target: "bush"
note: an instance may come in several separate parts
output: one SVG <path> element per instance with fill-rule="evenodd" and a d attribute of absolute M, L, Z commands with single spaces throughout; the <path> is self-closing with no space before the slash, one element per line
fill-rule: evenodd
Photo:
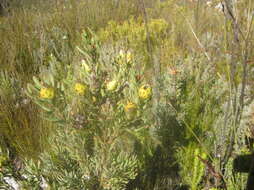
<path fill-rule="evenodd" d="M 73 162 L 75 170 L 79 168 L 82 176 L 87 176 L 85 181 L 81 180 L 76 186 L 79 187 L 88 186 L 106 189 L 123 189 L 130 180 L 135 178 L 145 161 L 146 157 L 151 155 L 155 146 L 153 138 L 149 132 L 153 126 L 153 122 L 149 117 L 151 104 L 152 88 L 143 80 L 138 77 L 144 73 L 136 70 L 135 59 L 130 50 L 126 52 L 122 51 L 118 52 L 105 52 L 96 37 L 91 32 L 82 34 L 83 40 L 82 47 L 77 48 L 82 55 L 82 59 L 71 65 L 59 63 L 53 56 L 48 69 L 42 72 L 40 78 L 34 77 L 34 85 L 29 84 L 27 90 L 27 94 L 43 111 L 43 117 L 47 120 L 56 123 L 59 127 L 59 135 L 56 140 L 59 144 L 54 146 L 61 148 L 62 152 L 56 151 L 53 153 L 58 161 L 60 155 L 65 154 L 68 161 Z M 59 181 L 57 176 L 49 174 L 48 178 L 49 183 L 57 180 L 59 184 L 70 186 L 72 177 L 63 176 L 63 172 L 55 171 L 65 179 Z M 68 171 L 69 166 L 62 162 L 61 168 Z M 58 171 L 57 163 L 53 163 L 51 167 L 55 167 Z"/>
<path fill-rule="evenodd" d="M 103 29 L 100 30 L 99 34 L 100 38 L 103 42 L 112 43 L 124 43 L 128 47 L 133 49 L 136 53 L 140 55 L 144 55 L 143 63 L 144 61 L 146 62 L 148 58 L 147 45 L 147 34 L 145 24 L 142 17 L 139 17 L 136 19 L 133 17 L 128 20 L 120 24 L 115 21 L 110 21 L 107 26 Z M 149 31 L 150 35 L 150 39 L 152 44 L 152 46 L 161 46 L 162 43 L 163 45 L 163 40 L 166 36 L 168 28 L 168 23 L 163 19 L 153 19 L 149 21 L 148 26 Z"/>

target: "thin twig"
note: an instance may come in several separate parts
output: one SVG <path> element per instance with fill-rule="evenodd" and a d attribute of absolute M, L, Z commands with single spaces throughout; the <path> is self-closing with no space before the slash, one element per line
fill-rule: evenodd
<path fill-rule="evenodd" d="M 191 30 L 191 31 L 198 43 L 198 44 L 204 53 L 208 60 L 209 61 L 211 61 L 211 59 L 207 52 L 205 48 L 197 36 L 193 28 L 193 27 L 188 19 L 181 13 L 185 20 L 189 26 Z"/>
<path fill-rule="evenodd" d="M 233 115 L 234 117 L 232 130 L 231 128 L 230 133 L 230 140 L 223 159 L 222 160 L 222 167 L 223 171 L 230 157 L 233 150 L 233 146 L 235 143 L 235 135 L 237 127 L 240 123 L 242 118 L 242 114 L 244 107 L 245 101 L 244 103 L 245 92 L 247 80 L 247 65 L 249 53 L 249 42 L 252 20 L 248 28 L 248 32 L 245 38 L 236 19 L 232 9 L 232 4 L 233 2 L 229 0 L 224 0 L 224 4 L 227 8 L 223 10 L 226 18 L 231 20 L 234 37 L 233 46 L 234 50 L 233 55 L 231 61 L 231 65 L 230 70 L 231 68 L 231 74 L 230 78 L 231 82 L 231 90 L 234 90 L 234 94 L 235 93 L 232 105 L 233 107 Z M 242 75 L 242 79 L 240 96 L 238 98 L 237 95 L 237 86 L 235 80 L 234 81 L 236 70 L 236 60 L 240 59 L 237 55 L 241 52 L 241 42 L 239 37 L 239 33 L 245 43 L 245 47 L 244 45 L 245 50 L 243 54 L 242 65 L 243 70 Z"/>

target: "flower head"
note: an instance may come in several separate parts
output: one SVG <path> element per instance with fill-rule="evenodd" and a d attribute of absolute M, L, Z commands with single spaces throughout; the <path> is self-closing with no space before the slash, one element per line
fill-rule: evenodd
<path fill-rule="evenodd" d="M 129 50 L 126 54 L 126 59 L 127 63 L 131 63 L 131 62 L 133 59 L 133 55 Z"/>
<path fill-rule="evenodd" d="M 53 99 L 54 97 L 54 89 L 52 88 L 48 88 L 44 87 L 46 88 L 41 88 L 40 93 L 40 97 L 44 99 Z"/>
<path fill-rule="evenodd" d="M 144 100 L 149 99 L 152 95 L 152 90 L 150 86 L 148 85 L 142 85 L 139 89 L 138 93 L 140 98 Z"/>
<path fill-rule="evenodd" d="M 86 85 L 85 85 L 81 83 L 76 83 L 74 87 L 75 90 L 78 95 L 84 95 L 86 91 L 87 88 Z"/>
<path fill-rule="evenodd" d="M 132 102 L 128 102 L 125 106 L 124 108 L 125 112 L 132 112 L 136 110 L 137 109 L 137 105 L 136 104 Z"/>
<path fill-rule="evenodd" d="M 133 57 L 133 55 L 130 51 L 124 52 L 124 50 L 120 50 L 118 57 L 118 64 L 128 64 L 132 63 Z"/>
<path fill-rule="evenodd" d="M 109 82 L 106 84 L 107 91 L 108 90 L 109 91 L 113 91 L 117 88 L 117 84 L 118 84 L 117 80 L 113 80 Z"/>
<path fill-rule="evenodd" d="M 124 107 L 125 112 L 128 119 L 130 119 L 134 118 L 137 112 L 137 105 L 136 104 L 132 102 L 128 102 Z"/>

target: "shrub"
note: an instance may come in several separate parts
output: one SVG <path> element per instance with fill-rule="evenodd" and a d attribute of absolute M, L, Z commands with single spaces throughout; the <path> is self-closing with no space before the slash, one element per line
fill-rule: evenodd
<path fill-rule="evenodd" d="M 136 69 L 135 58 L 125 59 L 122 51 L 119 58 L 118 52 L 107 52 L 101 46 L 96 36 L 89 32 L 83 32 L 82 37 L 83 41 L 82 46 L 78 49 L 82 56 L 79 61 L 71 65 L 60 63 L 53 56 L 48 68 L 44 71 L 40 73 L 40 78 L 34 77 L 34 85 L 28 83 L 27 94 L 43 111 L 43 117 L 47 120 L 56 123 L 59 127 L 59 135 L 55 140 L 61 151 L 56 148 L 55 152 L 51 154 L 50 160 L 55 159 L 51 156 L 55 154 L 56 160 L 60 160 L 59 155 L 66 155 L 66 159 L 74 164 L 74 168 L 80 170 L 81 174 L 87 178 L 81 181 L 75 186 L 80 187 L 84 185 L 106 189 L 123 189 L 128 182 L 136 177 L 140 168 L 144 162 L 146 157 L 151 155 L 155 146 L 153 138 L 149 132 L 153 125 L 152 121 L 149 117 L 151 104 L 150 99 L 152 90 L 144 80 L 141 80 L 136 76 L 144 74 Z M 49 183 L 57 180 L 59 184 L 69 186 L 74 178 L 69 177 L 58 170 L 57 163 L 53 163 L 52 167 L 57 168 L 56 175 L 47 173 Z M 62 163 L 61 168 L 68 171 L 69 166 Z M 129 109 L 130 102 L 136 109 Z M 143 94 L 140 98 L 139 89 L 142 89 Z M 62 176 L 63 180 L 58 181 L 58 175 Z"/>
<path fill-rule="evenodd" d="M 147 34 L 145 24 L 143 21 L 142 17 L 138 17 L 136 20 L 133 16 L 132 18 L 119 24 L 118 22 L 114 21 L 110 21 L 107 26 L 103 29 L 100 30 L 99 35 L 100 39 L 104 42 L 112 43 L 120 43 L 118 42 L 124 43 L 128 47 L 133 49 L 136 53 L 140 55 L 144 55 L 145 59 L 142 61 L 146 61 L 148 58 L 148 54 L 146 46 L 147 46 Z M 150 39 L 152 43 L 153 46 L 158 46 L 162 44 L 163 40 L 166 36 L 168 28 L 169 27 L 167 22 L 163 19 L 151 19 L 149 22 L 147 27 L 149 28 L 150 35 Z"/>

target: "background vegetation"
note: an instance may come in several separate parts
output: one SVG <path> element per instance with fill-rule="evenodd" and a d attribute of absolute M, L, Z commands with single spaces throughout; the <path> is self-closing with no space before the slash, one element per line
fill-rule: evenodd
<path fill-rule="evenodd" d="M 254 103 L 253 20 L 254 4 L 252 0 L 197 1 L 183 0 L 57 0 L 17 1 L 11 0 L 0 17 L 0 183 L 0 189 L 87 189 L 91 190 L 110 189 L 148 190 L 185 189 L 224 189 L 233 190 L 250 189 L 254 186 L 252 176 L 247 174 L 253 170 L 248 163 L 245 170 L 238 168 L 248 161 L 235 162 L 242 157 L 252 157 L 254 132 Z"/>

